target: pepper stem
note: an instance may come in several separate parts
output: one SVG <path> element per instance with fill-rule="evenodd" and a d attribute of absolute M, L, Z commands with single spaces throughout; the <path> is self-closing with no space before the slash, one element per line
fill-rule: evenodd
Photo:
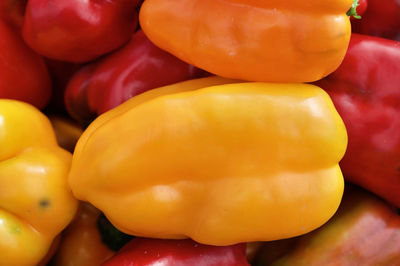
<path fill-rule="evenodd" d="M 354 0 L 352 5 L 350 9 L 348 10 L 346 14 L 350 17 L 353 17 L 357 19 L 361 19 L 361 17 L 362 16 L 358 15 L 357 10 L 356 10 L 359 5 L 359 0 Z"/>

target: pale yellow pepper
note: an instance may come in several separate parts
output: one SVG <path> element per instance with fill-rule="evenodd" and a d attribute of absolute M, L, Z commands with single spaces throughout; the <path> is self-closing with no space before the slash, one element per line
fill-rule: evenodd
<path fill-rule="evenodd" d="M 73 217 L 77 208 L 77 200 L 73 198 L 71 191 L 68 187 L 66 178 L 70 167 L 71 157 L 70 153 L 58 147 L 54 133 L 49 120 L 33 106 L 13 100 L 0 99 L 0 233 L 0 266 L 32 266 L 37 264 L 46 254 L 54 238 L 66 227 Z"/>
<path fill-rule="evenodd" d="M 214 77 L 190 81 L 153 90 L 133 98 L 119 107 L 101 116 L 90 125 L 78 142 L 73 158 L 69 182 L 75 196 L 82 200 L 89 201 L 103 212 L 117 228 L 128 234 L 159 238 L 191 238 L 201 243 L 216 245 L 226 245 L 242 242 L 275 240 L 304 234 L 322 225 L 333 215 L 340 203 L 343 191 L 343 179 L 338 163 L 344 154 L 347 143 L 347 134 L 343 123 L 329 97 L 323 90 L 313 85 L 295 84 L 239 83 Z"/>

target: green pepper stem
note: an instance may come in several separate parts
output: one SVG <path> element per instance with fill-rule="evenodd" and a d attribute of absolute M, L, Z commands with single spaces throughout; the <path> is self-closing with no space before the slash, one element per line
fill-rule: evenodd
<path fill-rule="evenodd" d="M 353 17 L 357 19 L 361 19 L 361 17 L 362 16 L 358 15 L 357 10 L 356 10 L 359 5 L 359 0 L 354 0 L 352 5 L 349 10 L 348 10 L 346 14 L 350 17 Z"/>

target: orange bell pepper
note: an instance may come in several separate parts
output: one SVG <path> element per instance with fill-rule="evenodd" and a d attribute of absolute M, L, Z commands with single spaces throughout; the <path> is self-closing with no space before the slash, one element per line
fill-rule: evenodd
<path fill-rule="evenodd" d="M 250 83 L 226 84 L 233 82 L 215 77 L 194 80 L 156 89 L 137 96 L 96 119 L 83 134 L 76 147 L 69 179 L 69 183 L 75 196 L 81 200 L 88 201 L 101 210 L 118 229 L 128 234 L 147 237 L 176 239 L 189 237 L 200 243 L 215 245 L 228 245 L 243 242 L 286 238 L 306 233 L 322 225 L 334 214 L 340 202 L 343 190 L 343 179 L 338 163 L 345 151 L 347 142 L 346 130 L 329 97 L 323 90 L 313 85 L 297 84 Z"/>
<path fill-rule="evenodd" d="M 59 234 L 53 241 L 46 255 L 37 265 L 38 266 L 50 266 L 50 262 L 54 255 L 58 249 L 60 244 L 61 238 L 61 234 Z"/>
<path fill-rule="evenodd" d="M 70 153 L 58 147 L 55 135 L 48 119 L 31 105 L 13 100 L 0 99 L 0 228 L 0 265 L 15 266 L 28 266 L 36 265 L 46 254 L 54 239 L 68 224 L 73 218 L 77 208 L 77 201 L 72 195 L 67 185 L 67 175 L 70 167 L 71 157 Z"/>
<path fill-rule="evenodd" d="M 101 212 L 89 204 L 82 203 L 74 220 L 64 232 L 60 246 L 52 261 L 52 265 L 57 266 L 77 266 L 100 265 L 112 256 L 115 253 L 112 251 L 102 242 L 100 233 L 97 227 L 97 220 Z"/>
<path fill-rule="evenodd" d="M 140 11 L 140 24 L 149 39 L 162 49 L 168 51 L 182 60 L 215 74 L 226 77 L 254 81 L 283 82 L 309 82 L 318 80 L 332 72 L 339 66 L 344 57 L 349 42 L 351 31 L 350 22 L 345 12 L 352 6 L 353 0 L 215 0 L 176 0 L 172 1 L 158 0 L 145 0 Z"/>

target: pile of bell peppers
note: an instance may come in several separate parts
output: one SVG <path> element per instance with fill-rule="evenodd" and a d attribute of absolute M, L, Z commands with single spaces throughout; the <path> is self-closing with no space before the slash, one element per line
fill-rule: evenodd
<path fill-rule="evenodd" d="M 229 266 L 306 265 L 400 265 L 400 3 L 395 0 L 176 0 L 172 1 L 158 0 L 1 0 L 0 8 L 0 266 L 76 266 L 225 265 Z"/>

